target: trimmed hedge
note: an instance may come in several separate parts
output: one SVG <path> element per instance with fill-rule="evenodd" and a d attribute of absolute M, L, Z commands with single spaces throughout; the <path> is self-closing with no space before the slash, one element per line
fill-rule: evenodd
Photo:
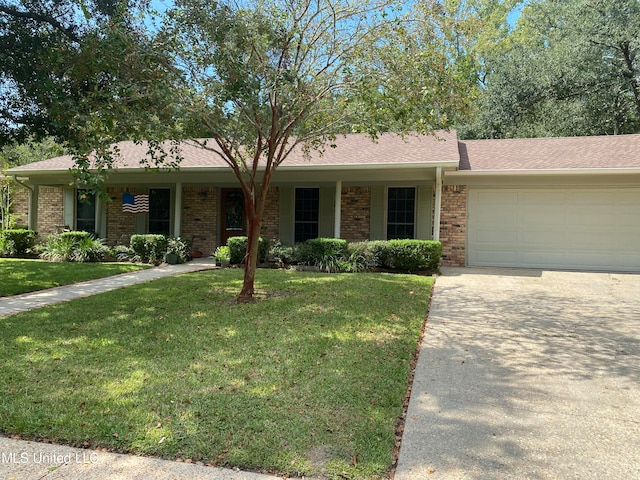
<path fill-rule="evenodd" d="M 414 271 L 424 269 L 438 270 L 443 247 L 439 241 L 425 240 L 390 240 L 388 241 L 376 241 L 368 242 L 368 246 L 371 252 L 375 265 L 382 268 L 390 268 L 409 271 Z"/>
<path fill-rule="evenodd" d="M 37 236 L 36 232 L 32 230 L 18 229 L 8 229 L 6 230 L 0 231 L 0 255 L 3 256 L 24 255 L 31 252 L 35 244 Z"/>
<path fill-rule="evenodd" d="M 335 255 L 346 255 L 348 251 L 348 241 L 343 239 L 331 238 L 316 238 L 307 240 L 306 244 L 311 247 L 312 260 L 318 260 L 323 258 L 323 257 Z"/>
<path fill-rule="evenodd" d="M 246 254 L 248 238 L 247 236 L 235 236 L 237 237 L 232 237 L 227 240 L 227 246 L 229 247 L 230 257 L 230 264 L 238 264 L 243 263 Z M 258 247 L 258 262 L 263 263 L 266 261 L 269 250 L 269 240 L 265 237 L 260 236 Z"/>
<path fill-rule="evenodd" d="M 373 268 L 395 269 L 405 271 L 416 271 L 425 269 L 438 270 L 443 247 L 440 242 L 428 240 L 398 240 L 357 242 L 349 243 L 344 239 L 324 238 L 316 238 L 296 245 L 292 261 L 305 265 L 313 265 L 327 271 L 360 271 Z"/>
<path fill-rule="evenodd" d="M 94 235 L 88 232 L 84 231 L 68 231 L 58 234 L 60 238 L 68 238 L 73 241 L 80 242 L 88 238 L 94 238 Z"/>
<path fill-rule="evenodd" d="M 168 246 L 168 240 L 165 235 L 157 234 L 133 234 L 130 239 L 130 247 L 135 255 L 143 262 L 158 263 L 162 262 Z"/>

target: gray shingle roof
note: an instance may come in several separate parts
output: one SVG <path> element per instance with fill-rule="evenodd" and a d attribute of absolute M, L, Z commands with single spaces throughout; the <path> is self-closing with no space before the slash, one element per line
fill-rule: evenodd
<path fill-rule="evenodd" d="M 609 169 L 640 168 L 640 134 L 610 136 L 515 139 L 473 140 L 458 141 L 455 131 L 438 131 L 435 136 L 422 136 L 410 135 L 403 138 L 394 134 L 384 134 L 374 143 L 367 135 L 352 134 L 335 138 L 335 148 L 327 147 L 324 154 L 312 153 L 310 159 L 305 157 L 301 149 L 295 150 L 285 161 L 283 167 L 310 168 L 325 166 L 348 167 L 372 165 L 383 168 L 395 165 L 456 163 L 459 159 L 459 171 L 464 172 L 538 170 Z M 215 154 L 192 144 L 183 145 L 181 169 L 200 168 L 226 168 L 226 163 Z M 63 156 L 10 169 L 9 173 L 18 174 L 22 173 L 62 171 L 74 166 L 71 156 Z M 147 145 L 137 145 L 132 142 L 119 142 L 121 157 L 116 166 L 121 169 L 143 168 L 139 162 L 146 155 Z"/>
<path fill-rule="evenodd" d="M 307 166 L 311 169 L 316 166 L 396 165 L 400 164 L 458 162 L 458 154 L 457 137 L 454 131 L 447 132 L 439 131 L 433 136 L 424 136 L 410 135 L 403 137 L 393 134 L 384 134 L 375 142 L 364 134 L 353 134 L 337 137 L 333 143 L 335 147 L 327 147 L 322 155 L 312 152 L 311 159 L 307 159 L 300 148 L 293 151 L 282 166 Z M 226 167 L 224 161 L 214 153 L 188 142 L 182 146 L 182 156 L 181 169 Z M 132 142 L 121 142 L 117 144 L 121 157 L 116 163 L 117 168 L 142 168 L 139 162 L 145 157 L 147 150 L 146 144 L 138 145 Z M 74 166 L 72 157 L 67 155 L 13 168 L 11 173 L 42 171 L 51 171 L 66 170 Z"/>
<path fill-rule="evenodd" d="M 628 135 L 581 137 L 478 140 L 465 140 L 459 142 L 461 171 L 520 170 L 590 169 L 633 168 L 640 168 L 640 134 Z"/>

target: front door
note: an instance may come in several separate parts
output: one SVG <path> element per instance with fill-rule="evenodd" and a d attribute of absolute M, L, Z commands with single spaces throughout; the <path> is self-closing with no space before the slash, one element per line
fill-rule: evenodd
<path fill-rule="evenodd" d="M 221 245 L 226 245 L 228 238 L 235 236 L 246 236 L 246 224 L 244 208 L 244 197 L 241 189 L 222 189 L 221 214 Z"/>

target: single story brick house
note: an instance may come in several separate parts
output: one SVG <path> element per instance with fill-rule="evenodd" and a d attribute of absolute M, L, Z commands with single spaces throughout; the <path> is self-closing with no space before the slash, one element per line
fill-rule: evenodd
<path fill-rule="evenodd" d="M 437 239 L 443 243 L 443 265 L 493 266 L 625 271 L 640 272 L 640 135 L 494 140 L 458 140 L 455 130 L 428 136 L 382 135 L 376 143 L 361 134 L 342 136 L 324 154 L 308 159 L 300 152 L 294 152 L 277 171 L 273 179 L 263 222 L 263 235 L 290 244 L 317 236 L 338 237 L 353 241 L 396 238 Z M 184 145 L 182 167 L 177 171 L 151 173 L 138 165 L 147 148 L 126 141 L 119 144 L 122 157 L 106 186 L 111 201 L 78 202 L 78 192 L 69 186 L 71 157 L 60 157 L 11 169 L 7 172 L 26 188 L 25 195 L 15 197 L 14 210 L 28 220 L 29 227 L 44 235 L 64 226 L 96 232 L 111 244 L 126 244 L 133 233 L 164 233 L 194 240 L 194 247 L 208 255 L 230 236 L 244 234 L 242 194 L 232 173 L 220 158 L 194 145 Z M 129 213 L 124 205 L 134 203 L 136 198 L 144 201 L 143 213 Z"/>

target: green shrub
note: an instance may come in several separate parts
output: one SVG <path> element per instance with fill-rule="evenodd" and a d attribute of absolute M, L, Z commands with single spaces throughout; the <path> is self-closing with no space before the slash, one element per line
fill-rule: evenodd
<path fill-rule="evenodd" d="M 166 257 L 167 254 L 176 254 L 178 257 L 178 263 L 183 263 L 189 259 L 190 249 L 190 243 L 187 241 L 179 237 L 169 237 L 166 241 L 166 250 L 164 256 Z"/>
<path fill-rule="evenodd" d="M 130 243 L 130 247 L 134 254 L 134 259 L 139 261 L 157 264 L 163 261 L 167 248 L 168 240 L 165 235 L 157 234 L 135 234 L 131 236 Z"/>
<path fill-rule="evenodd" d="M 24 255 L 30 253 L 34 247 L 37 235 L 33 230 L 17 229 L 10 229 L 6 230 L 0 231 L 0 255 L 5 256 Z"/>
<path fill-rule="evenodd" d="M 227 246 L 229 247 L 230 255 L 230 263 L 235 264 L 243 263 L 246 254 L 248 237 L 244 236 L 235 236 L 237 237 L 232 237 L 227 240 Z M 265 237 L 260 237 L 258 245 L 258 262 L 263 263 L 266 261 L 269 249 L 269 240 Z"/>
<path fill-rule="evenodd" d="M 69 238 L 76 242 L 79 242 L 85 239 L 90 238 L 94 238 L 94 235 L 88 232 L 84 231 L 68 231 L 66 232 L 62 232 L 58 235 L 63 238 Z"/>
<path fill-rule="evenodd" d="M 320 261 L 324 258 L 335 257 L 343 257 L 347 254 L 348 248 L 348 244 L 347 240 L 334 238 L 317 238 L 313 239 L 310 239 L 305 242 L 311 247 L 312 262 L 316 263 Z"/>
<path fill-rule="evenodd" d="M 77 239 L 73 254 L 73 261 L 78 262 L 98 262 L 104 259 L 105 256 L 108 252 L 108 248 L 101 239 L 95 238 L 91 235 L 84 237 L 76 237 Z"/>
<path fill-rule="evenodd" d="M 231 258 L 229 246 L 218 246 L 215 251 L 213 255 L 213 256 L 217 263 L 230 262 L 230 258 Z"/>
<path fill-rule="evenodd" d="M 349 245 L 350 254 L 353 255 L 353 260 L 365 264 L 367 268 L 374 267 L 407 271 L 415 271 L 423 269 L 437 270 L 439 267 L 442 247 L 440 242 L 428 240 L 417 240 L 409 239 L 404 240 L 374 241 L 354 243 Z"/>
<path fill-rule="evenodd" d="M 278 240 L 269 248 L 269 258 L 278 263 L 287 265 L 296 262 L 296 256 L 295 247 L 293 246 L 283 244 Z"/>
<path fill-rule="evenodd" d="M 294 245 L 293 250 L 293 259 L 292 263 L 296 263 L 300 265 L 315 265 L 313 250 L 312 246 L 305 242 L 303 243 L 299 243 Z"/>
<path fill-rule="evenodd" d="M 366 252 L 367 257 L 370 258 L 372 267 L 391 268 L 390 251 L 387 241 L 377 240 L 373 241 L 365 242 Z"/>
<path fill-rule="evenodd" d="M 94 262 L 101 261 L 108 252 L 109 248 L 104 245 L 103 240 L 93 238 L 92 235 L 86 232 L 64 232 L 60 234 L 53 234 L 48 236 L 46 243 L 41 246 L 41 250 L 40 257 L 46 260 L 60 262 Z"/>
<path fill-rule="evenodd" d="M 422 269 L 438 269 L 442 250 L 441 242 L 426 240 L 391 240 L 387 242 L 387 250 L 383 256 L 387 263 L 387 267 L 408 271 L 414 271 Z"/>
<path fill-rule="evenodd" d="M 368 242 L 353 242 L 348 244 L 348 254 L 345 260 L 345 272 L 362 272 L 375 266 L 372 255 L 368 247 Z"/>
<path fill-rule="evenodd" d="M 111 255 L 119 261 L 122 262 L 130 261 L 136 255 L 131 248 L 125 245 L 117 245 L 111 249 Z"/>

